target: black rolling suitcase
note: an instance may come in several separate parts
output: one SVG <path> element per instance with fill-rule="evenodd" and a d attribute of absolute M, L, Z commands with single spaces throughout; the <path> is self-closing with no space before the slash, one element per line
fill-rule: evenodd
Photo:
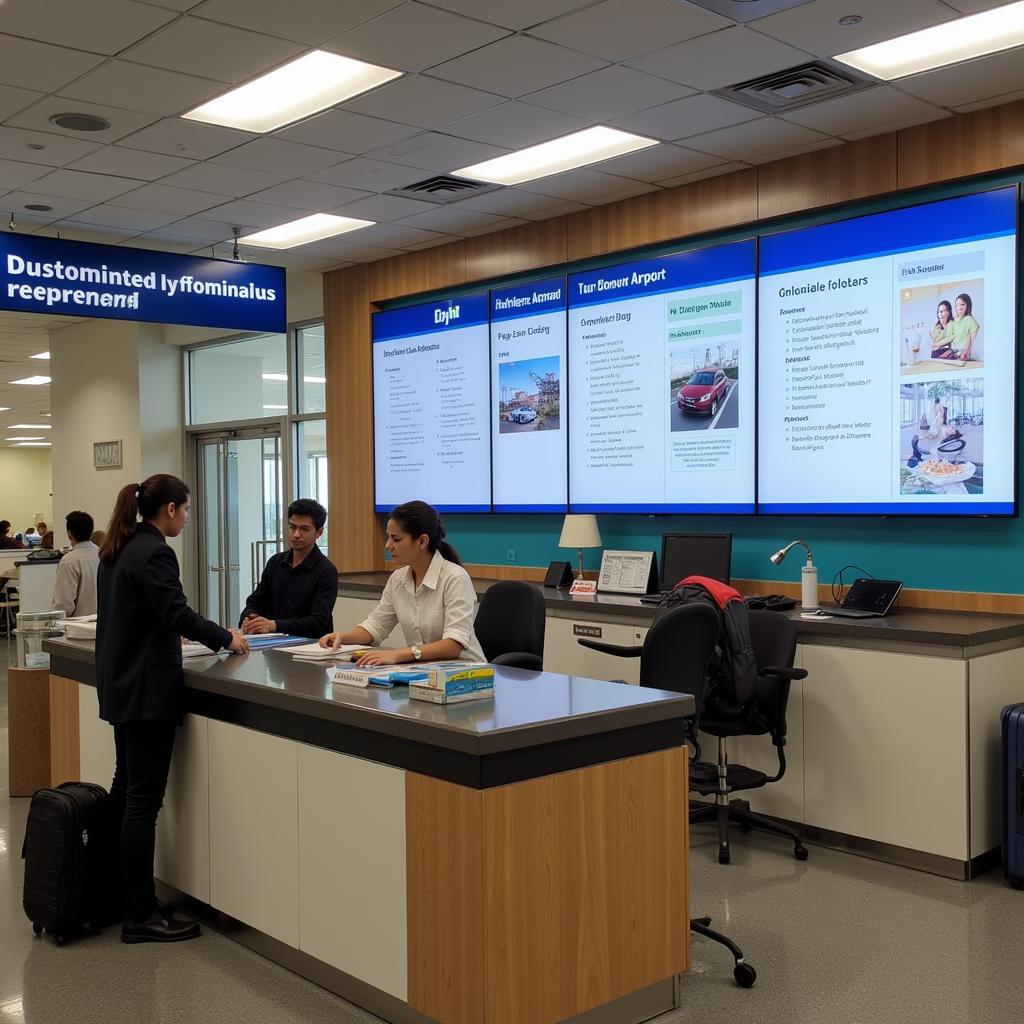
<path fill-rule="evenodd" d="M 1003 768 L 1002 799 L 1002 841 L 1004 874 L 1008 882 L 1016 889 L 1024 888 L 1024 703 L 1006 706 L 1002 711 L 1002 754 Z"/>
<path fill-rule="evenodd" d="M 97 929 L 117 918 L 120 903 L 117 890 L 118 855 L 110 797 L 102 786 L 89 783 L 66 783 L 55 789 L 41 789 L 32 796 L 22 855 L 25 861 L 23 906 L 37 936 L 44 930 L 52 934 L 58 946 L 84 931 Z"/>

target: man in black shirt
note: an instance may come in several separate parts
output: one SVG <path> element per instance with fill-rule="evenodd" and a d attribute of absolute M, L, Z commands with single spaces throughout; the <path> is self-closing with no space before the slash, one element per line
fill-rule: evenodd
<path fill-rule="evenodd" d="M 316 544 L 326 522 L 327 512 L 319 503 L 310 499 L 299 499 L 290 505 L 288 511 L 288 551 L 275 555 L 268 560 L 256 589 L 249 597 L 239 620 L 244 634 L 260 634 L 278 632 L 317 639 L 333 630 L 333 610 L 338 590 L 338 576 L 336 568 L 322 553 Z"/>

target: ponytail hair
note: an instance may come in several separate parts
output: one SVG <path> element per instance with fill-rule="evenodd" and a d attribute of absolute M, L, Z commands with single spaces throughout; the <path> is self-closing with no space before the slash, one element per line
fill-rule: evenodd
<path fill-rule="evenodd" d="M 423 501 L 412 501 L 400 505 L 391 512 L 389 518 L 399 524 L 403 530 L 415 539 L 426 533 L 428 540 L 428 550 L 432 553 L 439 551 L 444 559 L 461 566 L 461 561 L 456 551 L 445 539 L 445 530 L 440 516 L 436 509 Z"/>
<path fill-rule="evenodd" d="M 136 533 L 139 517 L 144 520 L 154 518 L 162 507 L 170 503 L 181 505 L 189 499 L 189 489 L 183 481 L 169 474 L 155 474 L 139 484 L 128 484 L 120 490 L 99 554 L 100 560 L 108 564 L 115 561 L 128 541 Z"/>

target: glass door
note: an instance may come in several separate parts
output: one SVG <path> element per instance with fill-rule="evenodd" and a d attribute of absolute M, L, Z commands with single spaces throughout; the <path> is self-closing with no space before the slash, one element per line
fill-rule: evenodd
<path fill-rule="evenodd" d="M 202 613 L 229 628 L 236 626 L 246 599 L 255 587 L 267 559 L 282 548 L 282 443 L 279 425 L 272 427 L 225 431 L 196 437 L 198 474 L 200 599 Z"/>

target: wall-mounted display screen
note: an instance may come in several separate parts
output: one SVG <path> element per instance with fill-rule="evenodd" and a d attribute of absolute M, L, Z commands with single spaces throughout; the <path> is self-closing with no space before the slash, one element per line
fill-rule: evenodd
<path fill-rule="evenodd" d="M 494 512 L 566 512 L 567 503 L 566 346 L 566 278 L 557 278 L 490 292 L 490 309 L 492 481 Z"/>
<path fill-rule="evenodd" d="M 759 316 L 759 511 L 771 514 L 1006 515 L 1015 513 L 1017 292 L 1016 274 L 1018 190 L 1016 186 L 761 237 L 760 243 Z"/>
<path fill-rule="evenodd" d="M 373 317 L 373 372 L 376 511 L 386 512 L 406 500 L 421 499 L 446 512 L 489 512 L 491 508 L 489 394 L 488 295 L 484 293 L 375 313 Z"/>
<path fill-rule="evenodd" d="M 572 275 L 569 279 L 569 499 L 575 512 L 720 513 L 741 514 L 754 512 L 755 244 L 752 239 Z"/>

